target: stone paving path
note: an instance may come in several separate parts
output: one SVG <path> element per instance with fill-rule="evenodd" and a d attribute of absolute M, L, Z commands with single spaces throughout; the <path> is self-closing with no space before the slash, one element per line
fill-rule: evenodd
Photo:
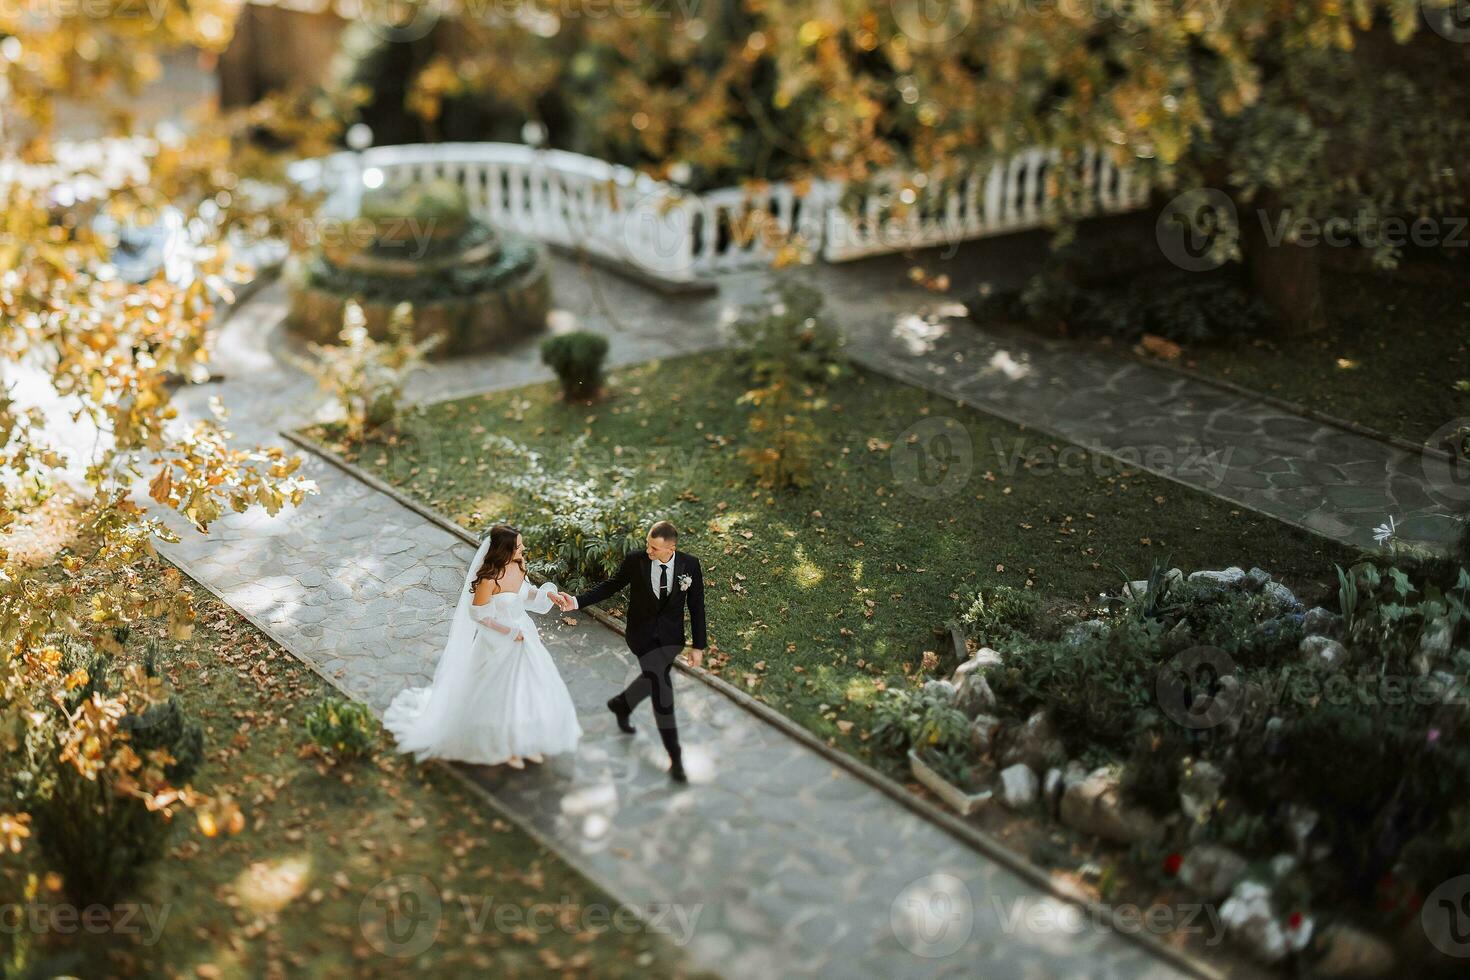
<path fill-rule="evenodd" d="M 1268 403 L 1148 365 L 1126 356 L 1091 352 L 1033 336 L 981 329 L 954 302 L 906 285 L 902 258 L 869 261 L 858 267 L 818 266 L 812 271 L 849 338 L 850 352 L 865 365 L 1010 420 L 1051 434 L 1335 540 L 1359 547 L 1373 546 L 1372 528 L 1393 515 L 1402 541 L 1444 550 L 1458 535 L 1460 517 L 1470 511 L 1470 471 L 1348 430 L 1295 415 Z M 957 285 L 994 279 L 992 263 L 1005 263 L 1004 241 L 994 240 L 969 247 L 941 267 Z M 975 470 L 997 469 L 1004 459 L 977 461 Z M 994 449 L 976 445 L 977 457 Z"/>
<path fill-rule="evenodd" d="M 700 683 L 680 677 L 679 707 L 692 785 L 676 788 L 661 770 L 661 749 L 646 717 L 634 738 L 620 737 L 600 703 L 623 683 L 633 665 L 618 636 L 584 616 L 573 627 L 554 617 L 543 620 L 547 642 L 576 700 L 587 735 L 576 756 L 523 772 L 466 768 L 497 801 L 551 842 L 562 856 L 629 906 L 645 910 L 677 934 L 680 922 L 693 922 L 687 949 L 695 965 L 730 977 L 812 975 L 851 977 L 1160 977 L 1177 975 L 1173 967 L 1120 934 L 1098 928 L 1033 928 L 1067 906 Z M 206 536 L 189 533 L 162 551 L 298 656 L 380 711 L 398 689 L 431 678 L 452 599 L 472 550 L 459 539 L 312 456 L 304 469 L 321 487 L 321 496 L 279 515 L 229 515 Z M 279 442 L 275 430 L 304 424 L 322 400 L 309 381 L 282 360 L 282 290 L 272 285 L 246 304 L 223 329 L 214 364 L 225 380 L 180 393 L 185 413 L 201 413 L 210 394 L 223 395 L 240 442 Z M 728 301 L 760 286 L 758 280 L 734 281 L 721 296 L 664 298 L 600 273 L 587 275 L 558 260 L 554 280 L 562 318 L 610 334 L 614 361 L 630 362 L 698 350 L 717 342 L 716 325 Z M 502 355 L 443 364 L 417 379 L 416 395 L 439 397 L 544 379 L 532 342 Z M 925 908 L 938 917 L 920 932 L 914 915 Z"/>

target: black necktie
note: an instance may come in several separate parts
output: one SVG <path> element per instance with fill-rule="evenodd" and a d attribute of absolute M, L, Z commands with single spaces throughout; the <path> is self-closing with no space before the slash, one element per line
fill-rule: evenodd
<path fill-rule="evenodd" d="M 667 578 L 668 568 L 667 564 L 661 563 L 660 567 L 659 598 L 662 599 L 666 597 L 668 589 Z"/>

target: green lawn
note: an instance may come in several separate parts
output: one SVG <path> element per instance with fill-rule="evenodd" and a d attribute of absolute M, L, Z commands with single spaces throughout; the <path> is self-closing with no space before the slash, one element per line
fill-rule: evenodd
<path fill-rule="evenodd" d="M 168 855 L 153 867 L 133 899 L 154 917 L 134 917 L 135 934 L 23 932 L 35 975 L 254 977 L 429 976 L 680 975 L 682 956 L 671 944 L 637 925 L 619 905 L 436 767 L 418 767 L 391 752 L 391 738 L 381 738 L 376 758 L 333 770 L 316 758 L 301 758 L 303 715 L 331 690 L 326 683 L 200 587 L 193 587 L 199 625 L 186 643 L 165 642 L 164 674 L 189 714 L 206 727 L 206 761 L 192 783 L 204 793 L 233 795 L 246 815 L 246 828 L 237 835 L 205 839 L 186 810 L 174 825 Z M 439 933 L 427 952 L 404 958 L 379 953 L 362 927 L 364 909 L 371 920 L 378 884 L 399 875 L 424 875 L 442 894 Z M 26 875 L 36 873 L 42 883 L 31 903 L 44 910 L 67 902 L 64 893 L 46 884 L 46 865 L 34 844 L 18 855 L 0 855 L 0 903 L 23 902 Z M 165 637 L 161 624 L 139 623 L 127 649 L 141 652 L 147 637 Z M 15 938 L 7 933 L 0 940 L 0 955 Z"/>
<path fill-rule="evenodd" d="M 1067 472 L 1040 466 L 1006 468 L 1011 456 L 1054 446 L 1000 420 L 876 375 L 857 370 L 833 386 L 829 406 L 820 412 L 815 484 L 797 493 L 773 494 L 754 488 L 737 451 L 745 441 L 745 410 L 735 403 L 743 388 L 726 355 L 716 352 L 616 371 L 608 399 L 593 406 L 563 404 L 549 384 L 434 405 L 405 428 L 438 437 L 342 448 L 357 462 L 468 528 L 495 520 L 529 521 L 524 499 L 511 490 L 485 442 L 503 434 L 544 455 L 542 465 L 561 479 L 587 475 L 564 471 L 568 441 L 585 432 L 592 448 L 668 485 L 656 503 L 682 524 L 681 546 L 700 557 L 706 570 L 711 634 L 729 661 L 713 658 L 724 675 L 833 743 L 866 758 L 867 707 L 876 691 L 949 665 L 936 630 L 955 617 L 966 594 L 987 585 L 1030 586 L 1060 605 L 1074 605 L 1118 587 L 1123 568 L 1134 578 L 1163 558 L 1186 569 L 1261 564 L 1295 588 L 1319 579 L 1347 555 L 1328 543 L 1169 482 L 1075 452 Z M 891 457 L 906 430 L 924 420 L 968 433 L 974 449 L 973 472 L 957 494 L 929 499 L 908 493 Z M 313 433 L 331 443 L 332 430 Z"/>
<path fill-rule="evenodd" d="M 1378 274 L 1333 272 L 1324 274 L 1328 327 L 1322 332 L 1288 342 L 1263 341 L 1216 347 L 1190 347 L 1185 362 L 1199 371 L 1421 444 L 1449 421 L 1470 415 L 1470 392 L 1457 390 L 1456 382 L 1470 383 L 1470 347 L 1462 341 L 1470 322 L 1470 283 L 1462 277 L 1435 285 Z"/>

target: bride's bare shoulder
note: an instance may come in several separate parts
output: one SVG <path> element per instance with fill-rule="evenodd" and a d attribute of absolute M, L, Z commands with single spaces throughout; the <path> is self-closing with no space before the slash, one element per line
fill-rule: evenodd
<path fill-rule="evenodd" d="M 474 596 L 477 604 L 482 603 L 492 597 L 503 592 L 517 592 L 525 580 L 524 574 L 514 569 L 507 569 L 500 579 L 482 579 L 475 585 Z"/>
<path fill-rule="evenodd" d="M 473 602 L 477 605 L 481 605 L 503 590 L 500 584 L 492 580 L 482 579 L 475 584 Z"/>

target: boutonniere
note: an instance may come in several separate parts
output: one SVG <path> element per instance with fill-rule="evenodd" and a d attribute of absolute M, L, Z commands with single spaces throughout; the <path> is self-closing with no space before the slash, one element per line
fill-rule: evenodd
<path fill-rule="evenodd" d="M 686 574 L 678 576 L 678 581 L 681 591 L 686 591 L 692 586 L 692 576 Z"/>

